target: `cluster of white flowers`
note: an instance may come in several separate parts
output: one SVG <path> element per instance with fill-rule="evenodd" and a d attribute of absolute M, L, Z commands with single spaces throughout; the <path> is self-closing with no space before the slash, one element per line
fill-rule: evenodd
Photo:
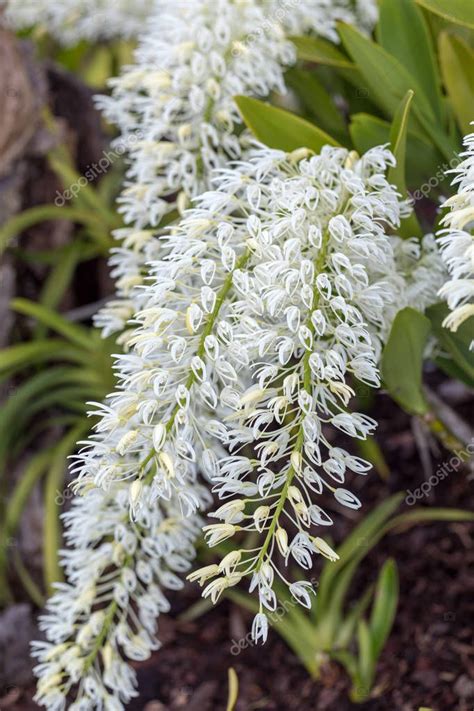
<path fill-rule="evenodd" d="M 70 546 L 63 554 L 63 565 L 69 582 L 57 585 L 57 591 L 48 603 L 48 612 L 40 620 L 40 628 L 46 632 L 46 641 L 33 643 L 33 653 L 39 663 L 34 669 L 39 678 L 36 699 L 50 711 L 62 711 L 68 703 L 68 697 L 74 695 L 78 700 L 67 707 L 79 711 L 99 709 L 118 711 L 136 694 L 135 671 L 122 659 L 143 660 L 158 646 L 155 636 L 157 616 L 170 608 L 162 589 L 175 590 L 182 586 L 182 575 L 189 567 L 194 554 L 194 543 L 200 528 L 198 519 L 183 519 L 179 505 L 173 500 L 154 503 L 149 495 L 131 522 L 129 515 L 129 491 L 119 481 L 106 492 L 100 489 L 91 490 L 82 497 L 77 497 L 70 512 L 66 514 L 66 537 Z"/>
<path fill-rule="evenodd" d="M 461 324 L 474 315 L 474 132 L 464 138 L 465 152 L 460 154 L 463 160 L 453 171 L 456 175 L 452 184 L 458 186 L 457 194 L 445 201 L 444 206 L 450 209 L 441 222 L 445 227 L 439 233 L 442 257 L 449 272 L 450 278 L 439 291 L 439 295 L 446 300 L 451 312 L 445 320 L 443 325 L 455 332 Z M 470 347 L 474 350 L 474 337 Z"/>
<path fill-rule="evenodd" d="M 247 530 L 259 537 L 248 550 L 239 543 L 221 562 L 192 573 L 191 578 L 208 583 L 203 593 L 215 601 L 225 589 L 249 577 L 249 590 L 257 590 L 261 609 L 252 628 L 255 639 L 266 638 L 267 612 L 278 604 L 272 581 L 280 576 L 297 602 L 309 606 L 311 587 L 307 580 L 289 581 L 274 558 L 279 551 L 288 565 L 293 559 L 306 571 L 316 553 L 335 559 L 335 554 L 315 529 L 332 524 L 330 516 L 313 498 L 332 495 L 336 503 L 356 509 L 361 504 L 344 484 L 348 471 L 364 475 L 371 465 L 332 442 L 331 429 L 364 440 L 377 425 L 370 417 L 350 410 L 354 381 L 379 386 L 377 363 L 381 342 L 406 280 L 394 272 L 398 239 L 389 235 L 407 209 L 384 175 L 394 158 L 385 147 L 375 148 L 360 158 L 343 148 L 325 147 L 318 156 L 304 149 L 288 154 L 256 145 L 241 160 L 215 173 L 214 189 L 201 195 L 179 224 L 161 232 L 160 258 L 149 265 L 152 282 L 143 288 L 144 304 L 126 337 L 127 352 L 116 359 L 118 390 L 97 411 L 99 424 L 75 459 L 76 489 L 81 495 L 68 517 L 70 549 L 63 556 L 69 583 L 59 588 L 42 623 L 49 642 L 37 645 L 39 686 L 37 699 L 51 708 L 62 710 L 67 693 L 76 693 L 78 708 L 119 708 L 133 694 L 134 680 L 123 658 L 143 658 L 154 647 L 152 619 L 165 606 L 160 587 L 177 587 L 176 571 L 184 572 L 192 555 L 192 542 L 201 530 L 211 546 Z M 220 522 L 202 528 L 199 512 L 210 506 L 210 488 L 223 502 L 212 515 Z M 412 247 L 404 250 L 407 263 L 417 263 Z"/>
<path fill-rule="evenodd" d="M 288 35 L 300 35 L 308 33 L 316 34 L 337 43 L 339 39 L 336 27 L 338 21 L 345 22 L 366 31 L 372 31 L 378 19 L 378 13 L 377 0 L 268 0 L 261 3 L 266 5 L 268 16 L 276 18 L 283 26 Z"/>
<path fill-rule="evenodd" d="M 367 474 L 370 464 L 331 442 L 330 429 L 364 440 L 377 426 L 370 417 L 349 410 L 357 380 L 375 388 L 380 384 L 377 365 L 380 337 L 386 330 L 386 305 L 396 303 L 400 277 L 391 278 L 394 262 L 393 242 L 386 230 L 396 227 L 406 208 L 383 174 L 394 159 L 387 149 L 377 147 L 360 158 L 344 149 L 325 147 L 318 156 L 309 157 L 304 149 L 289 155 L 263 148 L 217 178 L 218 191 L 203 197 L 202 204 L 211 204 L 225 215 L 235 205 L 226 248 L 235 251 L 234 240 L 250 249 L 249 261 L 232 277 L 236 297 L 226 318 L 226 341 L 243 347 L 245 370 L 252 378 L 243 391 L 235 379 L 226 395 L 227 413 L 216 428 L 216 435 L 228 452 L 217 464 L 213 480 L 215 493 L 225 501 L 212 515 L 220 521 L 203 529 L 211 547 L 242 532 L 253 532 L 252 549 L 240 549 L 239 544 L 218 564 L 207 566 L 189 576 L 207 585 L 203 593 L 215 601 L 224 590 L 250 577 L 249 591 L 258 591 L 260 609 L 253 626 L 254 639 L 265 639 L 268 621 L 265 612 L 275 610 L 278 603 L 273 583 L 279 577 L 296 600 L 309 608 L 311 585 L 307 580 L 289 582 L 274 559 L 279 552 L 288 566 L 292 559 L 307 571 L 316 553 L 335 559 L 335 554 L 321 537 L 312 535 L 314 529 L 333 523 L 327 512 L 313 500 L 315 495 L 332 495 L 340 505 L 358 509 L 360 501 L 344 486 L 347 473 Z M 203 238 L 223 231 L 223 223 L 210 218 L 209 213 L 201 213 Z"/>
<path fill-rule="evenodd" d="M 26 29 L 34 26 L 43 28 L 63 45 L 73 45 L 83 40 L 94 42 L 102 39 L 125 38 L 133 38 L 143 31 L 154 0 L 82 0 L 63 0 L 56 2 L 49 0 L 7 0 L 5 21 L 14 29 Z"/>
<path fill-rule="evenodd" d="M 131 226 L 116 232 L 120 244 L 111 258 L 112 275 L 117 281 L 117 297 L 97 316 L 96 323 L 105 335 L 124 330 L 127 321 L 143 304 L 141 286 L 147 273 L 146 264 L 159 255 L 159 240 L 155 239 L 154 228 L 177 207 L 179 212 L 194 197 L 210 187 L 210 176 L 213 170 L 240 156 L 246 147 L 246 134 L 236 135 L 236 128 L 241 122 L 234 100 L 235 95 L 265 97 L 273 91 L 285 92 L 284 69 L 295 62 L 296 50 L 286 35 L 313 32 L 338 42 L 335 22 L 339 19 L 369 27 L 374 25 L 377 15 L 373 0 L 358 0 L 356 4 L 343 0 L 177 0 L 159 0 L 150 16 L 147 31 L 141 38 L 134 64 L 111 82 L 112 96 L 100 98 L 98 103 L 109 120 L 118 126 L 122 141 L 129 145 L 129 168 L 126 185 L 119 202 L 125 221 Z"/>

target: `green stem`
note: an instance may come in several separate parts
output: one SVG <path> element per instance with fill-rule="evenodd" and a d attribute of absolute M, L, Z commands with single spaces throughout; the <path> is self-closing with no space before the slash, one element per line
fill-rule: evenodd
<path fill-rule="evenodd" d="M 288 490 L 293 480 L 296 473 L 294 467 L 290 464 L 285 484 L 283 488 L 269 528 L 256 563 L 256 571 L 259 571 L 263 563 L 272 539 L 281 514 L 287 499 Z M 322 272 L 326 261 L 329 244 L 329 230 L 324 233 L 321 249 L 315 264 L 315 268 L 316 276 Z M 309 393 L 311 389 L 311 372 L 309 361 L 312 352 L 307 348 L 302 360 L 303 368 L 303 381 L 304 389 Z M 304 434 L 303 427 L 301 424 L 297 431 L 297 438 L 293 452 L 300 453 L 303 447 L 304 441 Z M 317 309 L 320 298 L 320 294 L 315 284 L 313 290 L 313 305 L 312 310 Z M 310 317 L 306 325 L 314 338 L 315 328 Z"/>

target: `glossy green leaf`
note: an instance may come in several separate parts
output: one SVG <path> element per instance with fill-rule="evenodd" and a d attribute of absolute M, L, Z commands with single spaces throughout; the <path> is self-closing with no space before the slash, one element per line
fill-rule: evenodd
<path fill-rule="evenodd" d="M 303 60 L 312 62 L 323 65 L 355 70 L 355 66 L 348 57 L 343 54 L 334 44 L 322 38 L 306 36 L 300 36 L 290 38 L 297 48 L 298 58 Z"/>
<path fill-rule="evenodd" d="M 430 321 L 420 312 L 410 307 L 407 307 L 398 312 L 394 320 L 388 341 L 384 349 L 382 357 L 382 375 L 385 386 L 392 397 L 409 413 L 421 415 L 429 411 L 429 407 L 424 396 L 422 386 L 422 372 L 424 351 L 431 328 Z"/>
<path fill-rule="evenodd" d="M 347 135 L 346 125 L 339 110 L 336 107 L 332 98 L 322 83 L 314 73 L 296 67 L 289 70 L 285 76 L 287 85 L 295 91 L 299 98 L 303 106 L 314 118 L 319 126 L 325 131 L 329 131 L 336 136 Z"/>
<path fill-rule="evenodd" d="M 428 101 L 420 89 L 416 80 L 404 66 L 393 56 L 380 46 L 366 37 L 353 27 L 347 25 L 339 24 L 339 32 L 345 47 L 367 82 L 369 90 L 377 104 L 390 116 L 394 115 L 401 101 L 409 90 L 415 91 L 414 108 L 420 113 L 434 121 L 434 116 Z"/>
<path fill-rule="evenodd" d="M 451 22 L 469 27 L 474 30 L 474 3 L 470 0 L 416 0 L 418 4 L 436 14 Z"/>
<path fill-rule="evenodd" d="M 404 66 L 416 80 L 420 88 L 428 100 L 435 115 L 441 122 L 443 114 L 439 73 L 436 61 L 434 48 L 427 24 L 421 11 L 413 0 L 381 0 L 379 23 L 377 27 L 377 32 L 380 44 Z"/>
<path fill-rule="evenodd" d="M 444 350 L 448 352 L 454 362 L 464 373 L 469 382 L 474 380 L 474 353 L 470 348 L 470 344 L 474 336 L 474 316 L 467 320 L 458 328 L 456 332 L 453 332 L 443 326 L 443 321 L 449 313 L 449 309 L 445 303 L 440 303 L 430 307 L 426 313 L 431 322 L 434 333 L 440 342 Z"/>
<path fill-rule="evenodd" d="M 398 603 L 399 587 L 397 567 L 394 560 L 388 559 L 384 564 L 380 572 L 376 587 L 375 596 L 369 625 L 372 648 L 374 659 L 377 660 L 389 636 L 394 621 Z"/>
<path fill-rule="evenodd" d="M 452 34 L 442 33 L 439 38 L 439 55 L 444 80 L 455 116 L 460 129 L 463 135 L 470 133 L 472 129 L 471 123 L 474 119 L 474 51 L 460 38 Z"/>
<path fill-rule="evenodd" d="M 432 144 L 425 139 L 418 133 L 410 131 L 407 137 L 407 180 L 409 188 L 418 188 L 430 179 L 439 170 L 439 154 Z M 368 114 L 360 113 L 352 116 L 349 131 L 354 145 L 359 153 L 363 153 L 375 146 L 390 142 L 391 123 Z"/>
<path fill-rule="evenodd" d="M 356 29 L 348 25 L 339 24 L 339 30 L 343 43 L 366 81 L 370 98 L 381 107 L 384 112 L 391 118 L 395 115 L 400 103 L 410 89 L 414 91 L 413 110 L 416 121 L 414 128 L 419 128 L 422 133 L 426 133 L 436 146 L 442 155 L 451 160 L 453 148 L 450 144 L 449 136 L 443 132 L 427 99 L 421 90 L 417 81 L 401 63 L 384 49 L 363 35 Z"/>
<path fill-rule="evenodd" d="M 318 154 L 324 145 L 339 145 L 333 138 L 309 122 L 283 109 L 275 107 L 253 98 L 243 96 L 239 96 L 234 99 L 245 123 L 258 139 L 270 147 L 287 151 L 292 151 L 305 146 Z"/>

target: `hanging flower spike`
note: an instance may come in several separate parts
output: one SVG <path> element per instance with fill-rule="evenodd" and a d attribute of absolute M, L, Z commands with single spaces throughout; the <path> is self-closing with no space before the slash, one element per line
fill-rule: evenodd
<path fill-rule="evenodd" d="M 63 0 L 57 3 L 50 0 L 7 0 L 6 11 L 6 23 L 16 29 L 24 29 L 32 27 L 39 27 L 44 29 L 63 45 L 72 46 L 83 40 L 90 42 L 119 38 L 134 38 L 141 32 L 149 14 L 153 0 L 136 0 L 132 2 L 126 0 Z"/>
<path fill-rule="evenodd" d="M 111 81 L 112 97 L 101 97 L 99 104 L 108 119 L 118 126 L 122 134 L 120 140 L 131 146 L 127 187 L 120 200 L 126 221 L 134 223 L 137 228 L 156 226 L 165 214 L 174 208 L 176 196 L 181 192 L 185 202 L 209 187 L 209 172 L 229 159 L 236 158 L 241 154 L 240 140 L 233 134 L 235 126 L 241 122 L 233 97 L 237 94 L 252 96 L 266 96 L 272 91 L 284 92 L 283 70 L 297 58 L 292 44 L 286 40 L 278 23 L 268 21 L 256 0 L 178 0 L 157 2 L 155 15 L 150 19 L 148 32 L 143 36 L 136 52 L 135 65 L 127 68 L 120 77 Z M 257 28 L 263 28 L 256 38 L 253 34 Z"/>
<path fill-rule="evenodd" d="M 120 77 L 111 81 L 112 96 L 100 98 L 98 102 L 108 120 L 117 125 L 121 134 L 118 141 L 127 147 L 130 166 L 124 191 L 118 201 L 126 222 L 133 225 L 116 232 L 115 236 L 121 243 L 111 256 L 112 276 L 117 279 L 118 298 L 102 309 L 95 322 L 105 336 L 123 330 L 132 314 L 143 307 L 141 286 L 147 273 L 147 263 L 160 257 L 160 241 L 156 239 L 153 229 L 173 210 L 182 211 L 192 198 L 211 187 L 210 176 L 213 169 L 239 156 L 246 143 L 245 135 L 239 138 L 234 128 L 242 123 L 233 99 L 236 94 L 264 97 L 272 91 L 285 92 L 283 70 L 297 59 L 295 49 L 286 39 L 279 23 L 266 15 L 258 0 L 158 0 L 136 52 L 134 65 L 126 68 Z"/>
<path fill-rule="evenodd" d="M 145 502 L 131 524 L 129 517 L 129 490 L 123 483 L 118 483 L 107 492 L 95 489 L 74 500 L 71 511 L 65 514 L 67 547 L 62 553 L 62 564 L 68 579 L 67 583 L 58 585 L 55 593 L 47 604 L 47 614 L 40 618 L 40 627 L 45 633 L 47 641 L 33 642 L 33 655 L 39 660 L 34 672 L 38 678 L 36 700 L 50 711 L 102 709 L 109 711 L 121 711 L 136 693 L 135 673 L 125 660 L 145 660 L 158 645 L 155 638 L 157 616 L 170 608 L 162 589 L 176 590 L 182 586 L 181 574 L 189 568 L 194 552 L 194 544 L 200 529 L 200 518 L 183 519 L 178 501 L 151 503 L 150 492 L 144 492 Z"/>
<path fill-rule="evenodd" d="M 457 186 L 457 194 L 445 201 L 444 206 L 451 209 L 444 217 L 441 223 L 447 227 L 438 232 L 441 253 L 450 277 L 439 291 L 439 296 L 446 300 L 451 312 L 442 324 L 452 331 L 456 331 L 461 324 L 474 315 L 474 132 L 464 138 L 465 151 L 460 154 L 462 161 L 452 172 L 456 175 L 452 183 Z M 474 349 L 474 338 L 469 348 Z"/>
<path fill-rule="evenodd" d="M 367 33 L 372 31 L 378 19 L 378 8 L 376 0 L 263 0 L 263 4 L 268 8 L 268 15 L 278 20 L 284 28 L 288 36 L 305 34 L 309 33 L 318 35 L 336 43 L 340 42 L 337 30 L 337 22 L 339 21 L 356 26 Z"/>
<path fill-rule="evenodd" d="M 205 528 L 206 539 L 211 546 L 242 531 L 258 533 L 258 544 L 250 550 L 235 549 L 232 567 L 224 559 L 218 567 L 192 574 L 208 583 L 203 594 L 216 600 L 224 589 L 250 577 L 250 591 L 257 590 L 261 607 L 254 626 L 254 638 L 265 638 L 267 628 L 262 616 L 275 610 L 278 600 L 272 584 L 280 576 L 297 602 L 307 605 L 311 600 L 308 581 L 289 582 L 276 563 L 275 556 L 279 551 L 287 565 L 293 558 L 303 570 L 311 569 L 315 553 L 335 560 L 336 554 L 313 529 L 333 523 L 330 517 L 312 498 L 328 491 L 341 506 L 357 509 L 361 502 L 344 486 L 347 473 L 367 474 L 370 464 L 331 442 L 327 430 L 332 428 L 356 439 L 365 439 L 377 425 L 368 415 L 350 411 L 352 377 L 376 389 L 379 385 L 377 341 L 387 329 L 385 305 L 394 303 L 400 284 L 386 276 L 395 264 L 392 239 L 386 229 L 396 227 L 407 208 L 384 175 L 395 159 L 385 147 L 374 148 L 361 158 L 345 149 L 325 147 L 318 156 L 309 157 L 305 148 L 288 155 L 262 148 L 234 168 L 223 171 L 216 180 L 219 194 L 231 192 L 240 202 L 255 257 L 253 271 L 233 280 L 241 299 L 232 303 L 232 340 L 244 345 L 253 379 L 243 393 L 234 388 L 225 398 L 232 411 L 215 431 L 230 454 L 221 459 L 213 488 L 226 503 L 212 514 L 220 522 Z M 251 443 L 256 454 L 250 456 L 244 446 Z"/>

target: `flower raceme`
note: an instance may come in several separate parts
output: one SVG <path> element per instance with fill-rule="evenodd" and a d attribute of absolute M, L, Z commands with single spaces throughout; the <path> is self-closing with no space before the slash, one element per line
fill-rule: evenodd
<path fill-rule="evenodd" d="M 357 1 L 356 5 L 345 0 L 314 0 L 303 2 L 288 0 L 158 0 L 151 11 L 147 29 L 141 37 L 134 64 L 111 82 L 112 95 L 97 100 L 105 116 L 120 129 L 120 140 L 130 147 L 127 179 L 120 201 L 120 209 L 128 226 L 115 232 L 120 244 L 111 257 L 112 275 L 117 281 L 118 297 L 104 308 L 95 320 L 105 335 L 124 330 L 127 322 L 143 303 L 141 286 L 147 272 L 147 263 L 159 257 L 160 240 L 155 239 L 155 229 L 165 218 L 170 219 L 197 195 L 211 187 L 210 176 L 215 168 L 241 156 L 247 145 L 247 133 L 239 134 L 241 120 L 234 101 L 235 94 L 265 98 L 272 92 L 285 93 L 284 70 L 296 61 L 296 49 L 286 36 L 311 31 L 338 42 L 335 24 L 337 19 L 368 25 L 374 20 L 372 0 Z"/>
<path fill-rule="evenodd" d="M 63 45 L 74 45 L 83 40 L 94 42 L 107 39 L 136 37 L 140 33 L 149 14 L 150 0 L 100 0 L 62 0 L 58 3 L 47 0 L 7 0 L 6 9 L 6 22 L 16 29 L 35 27 L 43 28 Z"/>
<path fill-rule="evenodd" d="M 255 639 L 266 639 L 267 615 L 277 604 L 274 581 L 281 576 L 295 599 L 305 606 L 311 604 L 311 587 L 306 579 L 290 581 L 284 572 L 293 560 L 306 572 L 317 554 L 334 560 L 336 556 L 320 532 L 333 521 L 318 496 L 333 497 L 336 504 L 356 508 L 361 504 L 345 485 L 348 472 L 365 475 L 370 465 L 346 449 L 332 445 L 333 433 L 342 432 L 347 438 L 364 439 L 377 425 L 369 416 L 352 411 L 353 385 L 357 380 L 375 388 L 379 385 L 377 365 L 379 346 L 405 282 L 399 275 L 394 276 L 396 238 L 390 235 L 407 208 L 384 175 L 394 159 L 387 149 L 379 146 L 361 157 L 342 148 L 325 147 L 318 156 L 304 149 L 288 154 L 256 144 L 245 158 L 215 173 L 214 188 L 200 196 L 179 224 L 161 232 L 160 258 L 150 264 L 150 283 L 144 287 L 143 304 L 126 339 L 127 353 L 116 357 L 117 390 L 97 411 L 99 422 L 73 463 L 79 497 L 68 520 L 68 551 L 63 555 L 68 584 L 57 589 L 44 624 L 49 642 L 38 646 L 39 701 L 62 710 L 66 693 L 76 690 L 81 708 L 119 708 L 133 693 L 133 676 L 126 670 L 124 658 L 135 658 L 136 643 L 145 657 L 154 646 L 151 615 L 165 607 L 160 588 L 177 586 L 176 573 L 185 570 L 201 527 L 200 512 L 211 506 L 210 488 L 221 501 L 211 516 L 218 520 L 202 529 L 210 546 L 226 541 L 231 550 L 220 562 L 194 572 L 191 577 L 206 585 L 203 593 L 216 601 L 225 589 L 246 579 L 259 596 L 260 610 L 252 627 Z M 137 612 L 143 595 L 146 601 L 143 619 Z M 248 531 L 255 539 L 249 548 L 243 538 Z"/>
<path fill-rule="evenodd" d="M 136 52 L 135 64 L 125 69 L 121 76 L 111 81 L 112 96 L 99 98 L 98 103 L 107 118 L 119 127 L 121 140 L 130 146 L 127 180 L 119 202 L 127 227 L 116 232 L 116 238 L 121 242 L 111 257 L 112 275 L 117 281 L 118 298 L 105 307 L 95 320 L 105 335 L 124 330 L 128 320 L 143 304 L 141 285 L 147 272 L 146 264 L 159 256 L 161 242 L 155 238 L 155 227 L 177 207 L 181 211 L 191 198 L 210 188 L 211 170 L 241 156 L 247 138 L 238 136 L 235 129 L 241 122 L 234 100 L 236 94 L 265 97 L 272 91 L 284 93 L 283 70 L 297 59 L 295 48 L 285 37 L 282 27 L 272 16 L 267 18 L 263 6 L 256 0 L 159 0 Z"/>
<path fill-rule="evenodd" d="M 458 192 L 446 201 L 443 205 L 450 209 L 442 221 L 443 228 L 438 234 L 442 257 L 449 272 L 450 277 L 439 291 L 439 295 L 446 300 L 451 312 L 445 320 L 443 325 L 455 332 L 461 324 L 474 315 L 474 132 L 464 138 L 465 151 L 461 153 L 462 161 L 452 172 L 456 174 L 452 184 L 458 186 Z M 470 347 L 474 350 L 474 338 Z"/>
<path fill-rule="evenodd" d="M 57 585 L 55 593 L 48 603 L 47 612 L 40 620 L 40 627 L 45 633 L 47 640 L 33 643 L 33 654 L 38 660 L 35 672 L 39 678 L 36 700 L 50 711 L 62 711 L 73 696 L 76 700 L 66 707 L 72 710 L 103 709 L 107 711 L 118 711 L 136 694 L 135 673 L 125 660 L 145 660 L 158 645 L 155 636 L 157 616 L 170 608 L 163 590 L 175 590 L 182 586 L 182 574 L 189 568 L 201 522 L 196 517 L 184 519 L 178 504 L 175 500 L 155 502 L 144 492 L 145 502 L 131 524 L 129 516 L 129 492 L 123 482 L 117 482 L 106 492 L 95 488 L 74 500 L 71 511 L 66 514 L 66 538 L 70 547 L 63 554 L 63 566 L 68 579 L 67 583 Z"/>
<path fill-rule="evenodd" d="M 257 590 L 261 609 L 254 622 L 254 637 L 265 639 L 267 626 L 265 613 L 278 606 L 273 581 L 280 577 L 297 601 L 309 607 L 311 586 L 306 580 L 289 582 L 276 562 L 279 553 L 288 566 L 291 560 L 307 571 L 312 565 L 313 555 L 321 554 L 334 560 L 335 554 L 320 536 L 313 535 L 315 529 L 332 524 L 330 516 L 313 498 L 325 493 L 333 496 L 338 504 L 356 509 L 361 503 L 345 486 L 346 473 L 366 474 L 371 465 L 346 450 L 331 444 L 331 429 L 356 439 L 365 439 L 377 424 L 364 414 L 349 411 L 354 392 L 350 382 L 359 381 L 376 388 L 379 384 L 377 344 L 386 330 L 386 305 L 396 302 L 399 285 L 387 276 L 394 267 L 393 246 L 386 229 L 395 228 L 406 207 L 383 175 L 394 158 L 385 148 L 376 148 L 360 158 L 344 149 L 325 147 L 319 156 L 310 157 L 304 149 L 288 155 L 266 149 L 257 150 L 250 159 L 218 175 L 218 196 L 205 198 L 206 203 L 228 193 L 241 205 L 234 219 L 234 232 L 240 229 L 253 254 L 250 262 L 232 278 L 236 297 L 226 320 L 230 327 L 227 338 L 244 349 L 249 386 L 240 390 L 246 379 L 236 380 L 226 394 L 227 414 L 216 427 L 216 436 L 229 453 L 218 461 L 213 480 L 214 490 L 225 503 L 210 515 L 220 521 L 203 529 L 210 547 L 244 532 L 255 534 L 250 550 L 239 545 L 218 564 L 195 572 L 189 577 L 207 584 L 203 593 L 215 601 L 224 590 L 248 576 L 251 590 Z M 241 223 L 242 210 L 248 217 Z M 214 232 L 222 226 L 211 224 Z"/>

